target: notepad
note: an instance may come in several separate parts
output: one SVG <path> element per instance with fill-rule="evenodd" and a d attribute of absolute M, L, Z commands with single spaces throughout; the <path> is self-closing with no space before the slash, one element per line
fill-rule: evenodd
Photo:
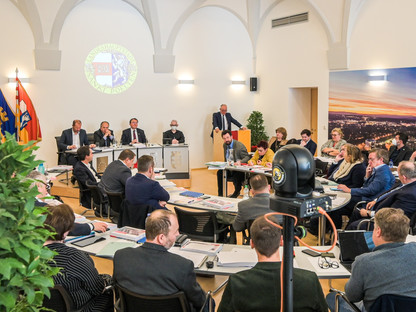
<path fill-rule="evenodd" d="M 141 246 L 133 242 L 126 242 L 120 241 L 122 242 L 112 242 L 108 244 L 97 253 L 96 256 L 100 257 L 109 258 L 113 258 L 116 251 L 126 248 L 131 247 L 135 248 L 133 247 Z"/>
<path fill-rule="evenodd" d="M 251 249 L 234 248 L 230 251 L 222 251 L 218 253 L 218 266 L 233 267 L 253 267 L 258 261 L 256 252 Z"/>
<path fill-rule="evenodd" d="M 198 268 L 201 267 L 207 258 L 207 255 L 206 255 L 202 253 L 187 251 L 182 250 L 178 248 L 172 248 L 168 251 L 175 254 L 176 254 L 185 258 L 192 261 L 194 264 L 194 268 Z"/>
<path fill-rule="evenodd" d="M 197 198 L 205 194 L 203 193 L 190 191 L 186 191 L 181 193 L 178 195 L 192 197 Z"/>

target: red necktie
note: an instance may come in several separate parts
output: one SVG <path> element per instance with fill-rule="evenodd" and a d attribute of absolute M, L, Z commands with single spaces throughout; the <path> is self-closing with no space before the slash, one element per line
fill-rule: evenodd
<path fill-rule="evenodd" d="M 133 140 L 136 140 L 137 139 L 136 134 L 136 130 L 133 130 Z"/>

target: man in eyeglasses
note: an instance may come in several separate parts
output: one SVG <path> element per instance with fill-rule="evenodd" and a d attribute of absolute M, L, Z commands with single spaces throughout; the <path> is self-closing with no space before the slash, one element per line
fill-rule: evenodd
<path fill-rule="evenodd" d="M 217 312 L 246 311 L 279 311 L 281 300 L 280 293 L 281 285 L 280 274 L 281 260 L 279 252 L 279 247 L 281 243 L 281 230 L 268 222 L 262 215 L 254 221 L 250 229 L 251 237 L 250 246 L 255 249 L 258 258 L 258 262 L 252 269 L 239 272 L 230 276 Z M 293 311 L 328 311 L 328 309 L 322 289 L 316 274 L 310 271 L 295 268 L 293 271 Z"/>
<path fill-rule="evenodd" d="M 375 215 L 375 224 L 372 237 L 375 247 L 372 252 L 363 254 L 357 257 L 352 265 L 351 276 L 345 287 L 345 291 L 348 299 L 352 302 L 358 302 L 359 309 L 363 304 L 366 311 L 381 311 L 376 299 L 384 294 L 395 295 L 416 298 L 416 256 L 416 243 L 405 243 L 409 230 L 409 219 L 401 209 L 389 208 L 382 208 Z M 326 297 L 331 310 L 335 311 L 335 293 L 331 293 Z M 352 311 L 341 297 L 340 311 Z"/>

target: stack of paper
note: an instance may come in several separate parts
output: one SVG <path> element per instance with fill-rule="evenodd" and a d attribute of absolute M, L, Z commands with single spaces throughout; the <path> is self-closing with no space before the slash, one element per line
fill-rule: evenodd
<path fill-rule="evenodd" d="M 223 244 L 205 242 L 201 242 L 191 241 L 189 243 L 181 247 L 181 250 L 202 253 L 210 255 L 215 255 L 222 249 L 223 245 Z"/>
<path fill-rule="evenodd" d="M 202 203 L 207 206 L 219 209 L 224 209 L 229 208 L 234 206 L 234 203 L 230 202 L 231 201 L 226 201 L 214 198 L 212 198 L 210 199 L 204 200 Z"/>
<path fill-rule="evenodd" d="M 257 262 L 257 257 L 256 252 L 252 249 L 234 248 L 230 251 L 223 251 L 219 252 L 218 257 L 218 261 L 217 266 L 239 267 L 253 267 Z"/>
<path fill-rule="evenodd" d="M 226 162 L 212 161 L 213 162 L 208 162 L 204 165 L 207 165 L 209 170 L 214 170 L 223 169 L 225 168 L 227 164 Z"/>
<path fill-rule="evenodd" d="M 111 232 L 110 236 L 114 237 L 119 238 L 130 240 L 137 242 L 142 241 L 145 237 L 145 230 L 141 229 L 139 229 L 127 226 L 125 226 L 121 228 L 112 232 Z"/>
<path fill-rule="evenodd" d="M 192 261 L 194 264 L 194 268 L 198 268 L 201 267 L 207 258 L 207 255 L 206 255 L 202 253 L 195 252 L 182 250 L 179 248 L 172 248 L 168 251 L 175 254 L 176 254 L 185 258 Z"/>

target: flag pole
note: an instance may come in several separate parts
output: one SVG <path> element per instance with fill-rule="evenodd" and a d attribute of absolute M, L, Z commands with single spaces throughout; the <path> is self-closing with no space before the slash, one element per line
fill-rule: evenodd
<path fill-rule="evenodd" d="M 18 73 L 18 69 L 17 66 L 15 71 L 16 73 L 16 124 L 16 141 L 19 142 L 20 140 L 20 110 L 19 97 Z"/>

